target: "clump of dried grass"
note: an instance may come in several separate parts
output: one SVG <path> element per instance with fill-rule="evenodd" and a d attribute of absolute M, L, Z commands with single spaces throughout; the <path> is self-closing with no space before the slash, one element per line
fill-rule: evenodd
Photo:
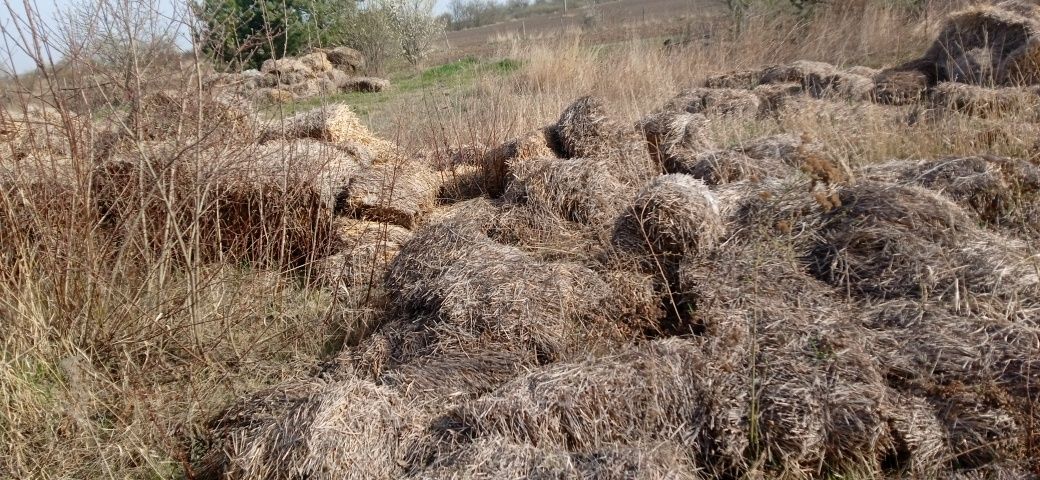
<path fill-rule="evenodd" d="M 524 205 L 578 223 L 592 225 L 602 225 L 616 215 L 622 201 L 632 189 L 611 175 L 608 162 L 581 158 L 535 160 L 514 164 L 511 170 L 512 178 L 508 184 L 504 198 L 511 203 Z"/>
<path fill-rule="evenodd" d="M 696 88 L 683 91 L 675 97 L 667 102 L 662 109 L 666 111 L 684 111 L 691 114 L 718 115 L 729 115 L 753 118 L 760 113 L 761 101 L 759 97 L 747 90 L 737 89 L 709 88 Z"/>
<path fill-rule="evenodd" d="M 976 214 L 985 223 L 999 229 L 1022 233 L 1035 232 L 1039 227 L 1040 215 L 1038 195 L 1040 191 L 1040 167 L 1023 160 L 989 156 L 959 158 L 948 158 L 921 162 L 895 161 L 867 168 L 862 173 L 866 177 L 908 184 L 914 184 L 938 191 Z"/>
<path fill-rule="evenodd" d="M 259 136 L 259 141 L 264 142 L 279 139 L 295 139 L 310 138 L 329 142 L 353 149 L 360 158 L 374 162 L 385 161 L 396 158 L 396 148 L 387 141 L 377 138 L 362 124 L 357 116 L 347 104 L 334 104 L 299 113 L 287 118 L 274 120 L 265 124 Z"/>
<path fill-rule="evenodd" d="M 336 211 L 358 218 L 391 223 L 412 229 L 425 213 L 431 210 L 436 202 L 441 186 L 440 177 L 423 163 L 413 160 L 401 160 L 372 165 L 358 172 L 345 187 L 340 196 Z"/>
<path fill-rule="evenodd" d="M 410 231 L 397 225 L 344 218 L 334 220 L 334 240 L 333 254 L 317 261 L 314 266 L 316 283 L 337 292 L 346 297 L 374 297 L 372 290 L 380 288 L 389 264 L 400 249 L 413 235 Z"/>
<path fill-rule="evenodd" d="M 187 92 L 170 90 L 148 94 L 133 102 L 127 122 L 131 138 L 147 140 L 160 140 L 178 138 L 193 138 L 212 143 L 220 143 L 232 139 L 239 141 L 252 139 L 256 133 L 255 114 L 250 107 L 242 102 L 215 94 L 209 94 L 200 97 Z"/>
<path fill-rule="evenodd" d="M 1040 87 L 1028 88 L 1013 87 L 991 88 L 961 83 L 945 82 L 935 85 L 930 94 L 930 100 L 933 105 L 939 108 L 947 108 L 982 117 L 1011 117 L 1024 120 L 1035 114 L 1040 105 Z"/>
<path fill-rule="evenodd" d="M 555 125 L 551 126 L 552 137 L 550 144 L 562 158 L 591 158 L 605 161 L 608 171 L 620 180 L 632 186 L 638 186 L 656 174 L 656 169 L 647 156 L 643 140 L 635 128 L 621 124 L 611 117 L 601 98 L 587 96 L 579 99 L 566 108 Z"/>
<path fill-rule="evenodd" d="M 248 478 L 307 478 L 326 479 L 359 478 L 387 479 L 400 477 L 405 442 L 412 419 L 417 413 L 391 390 L 362 380 L 350 378 L 340 380 L 315 378 L 295 381 L 256 393 L 238 402 L 211 420 L 208 449 L 195 461 L 194 476 L 201 479 Z"/>
<path fill-rule="evenodd" d="M 365 62 L 364 56 L 358 51 L 348 47 L 339 46 L 326 51 L 325 52 L 327 59 L 338 69 L 352 72 L 364 68 Z"/>
<path fill-rule="evenodd" d="M 664 171 L 670 173 L 680 173 L 676 163 L 686 156 L 710 149 L 713 145 L 707 134 L 708 119 L 702 114 L 666 110 L 647 116 L 637 124 L 637 129 L 643 131 L 646 138 L 647 148 L 652 159 Z"/>
<path fill-rule="evenodd" d="M 702 182 L 686 175 L 678 174 L 668 174 L 657 178 L 637 195 L 632 205 L 628 206 L 615 225 L 612 241 L 621 250 L 643 256 L 684 256 L 706 252 L 715 246 L 725 231 L 716 198 Z"/>
<path fill-rule="evenodd" d="M 506 185 L 510 177 L 510 169 L 512 165 L 539 159 L 547 159 L 558 158 L 557 154 L 551 146 L 552 140 L 552 134 L 548 128 L 534 131 L 496 147 L 477 159 L 478 176 L 477 180 L 480 187 L 488 196 L 495 197 L 499 196 L 505 191 Z"/>

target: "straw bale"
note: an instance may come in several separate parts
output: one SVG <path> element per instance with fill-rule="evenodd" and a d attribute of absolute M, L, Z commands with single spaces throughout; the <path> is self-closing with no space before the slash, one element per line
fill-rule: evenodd
<path fill-rule="evenodd" d="M 342 193 L 337 210 L 354 217 L 396 224 L 408 228 L 414 227 L 421 217 L 432 209 L 435 204 L 441 183 L 438 175 L 421 162 L 410 160 L 403 160 L 369 166 L 353 177 Z"/>
<path fill-rule="evenodd" d="M 252 139 L 255 133 L 254 116 L 249 107 L 239 102 L 218 96 L 205 96 L 201 98 L 187 92 L 163 91 L 143 96 L 131 111 L 128 121 L 130 128 L 146 140 L 159 140 L 171 138 L 185 138 L 197 136 L 219 142 L 224 141 L 239 141 Z"/>
<path fill-rule="evenodd" d="M 754 87 L 752 92 L 759 97 L 761 104 L 761 109 L 762 113 L 769 113 L 779 111 L 789 102 L 791 98 L 803 93 L 803 87 L 801 83 L 791 82 L 779 83 L 765 84 Z"/>
<path fill-rule="evenodd" d="M 477 158 L 477 166 L 480 171 L 481 188 L 491 197 L 497 197 L 503 194 L 510 176 L 510 167 L 515 164 L 519 164 L 538 159 L 553 159 L 558 157 L 554 149 L 550 146 L 552 134 L 549 128 L 533 131 L 499 146 Z"/>
<path fill-rule="evenodd" d="M 340 70 L 336 69 L 332 69 L 325 72 L 323 77 L 333 82 L 337 89 L 341 89 L 351 81 L 352 77 L 348 74 Z"/>
<path fill-rule="evenodd" d="M 354 72 L 365 67 L 365 61 L 363 55 L 358 51 L 348 47 L 341 46 L 325 51 L 328 61 L 337 68 L 346 71 Z"/>
<path fill-rule="evenodd" d="M 847 73 L 866 77 L 871 79 L 881 72 L 881 70 L 875 68 L 864 66 L 854 66 L 846 69 Z"/>
<path fill-rule="evenodd" d="M 807 135 L 783 134 L 746 141 L 728 149 L 706 151 L 690 155 L 676 155 L 665 167 L 671 173 L 688 174 L 710 185 L 720 185 L 743 180 L 759 181 L 765 178 L 784 178 L 800 171 L 817 182 L 828 184 L 838 184 L 848 180 L 845 171 L 826 158 L 819 145 Z"/>
<path fill-rule="evenodd" d="M 354 77 L 344 81 L 338 85 L 340 90 L 344 92 L 352 92 L 377 93 L 386 90 L 390 87 L 390 82 L 386 79 L 375 77 Z"/>
<path fill-rule="evenodd" d="M 623 251 L 652 256 L 682 256 L 703 253 L 714 247 L 725 231 L 716 199 L 703 182 L 684 174 L 668 174 L 657 178 L 641 191 L 618 219 L 614 228 L 612 243 Z"/>
<path fill-rule="evenodd" d="M 147 142 L 121 147 L 111 159 L 98 166 L 93 175 L 94 197 L 103 216 L 122 233 L 124 241 L 142 248 L 161 249 L 168 239 L 163 232 L 172 231 L 191 235 L 191 224 L 198 223 L 204 257 L 221 252 L 230 257 L 259 260 L 285 254 L 289 259 L 301 259 L 322 254 L 328 248 L 333 208 L 337 194 L 359 168 L 357 160 L 350 154 L 318 142 L 299 141 L 274 143 L 230 149 L 223 146 L 185 148 L 173 142 Z M 203 208 L 200 212 L 195 201 L 203 201 Z M 199 191 L 205 192 L 206 198 L 198 198 Z"/>
<path fill-rule="evenodd" d="M 858 295 L 880 298 L 897 297 L 924 297 L 969 300 L 976 294 L 990 294 L 1009 287 L 1027 257 L 1023 256 L 1021 248 L 1004 238 L 979 230 L 971 216 L 956 204 L 929 190 L 917 187 L 869 182 L 839 189 L 837 207 L 823 214 L 820 237 L 811 254 L 810 267 L 819 277 Z"/>
<path fill-rule="evenodd" d="M 265 74 L 274 74 L 278 75 L 295 74 L 306 76 L 313 76 L 313 73 L 306 63 L 302 62 L 298 59 L 292 58 L 284 58 L 280 59 L 269 59 L 264 61 L 261 66 L 260 71 Z"/>
<path fill-rule="evenodd" d="M 835 98 L 853 101 L 863 101 L 871 98 L 875 89 L 875 83 L 872 77 L 846 72 L 839 71 L 831 73 L 811 72 L 803 79 L 805 90 L 811 95 L 818 98 Z"/>
<path fill-rule="evenodd" d="M 1018 88 L 1014 87 L 990 88 L 962 83 L 944 82 L 935 86 L 930 93 L 930 99 L 933 105 L 938 107 L 954 109 L 965 113 L 984 117 L 1015 116 L 1036 112 L 1040 107 L 1040 91 L 1036 88 Z"/>
<path fill-rule="evenodd" d="M 757 160 L 741 152 L 734 150 L 716 150 L 699 153 L 692 156 L 685 156 L 677 158 L 667 170 L 670 173 L 680 173 L 689 175 L 712 186 L 725 184 L 743 180 L 758 181 L 771 176 L 782 177 L 795 173 L 795 169 L 785 163 L 779 158 L 767 157 Z"/>
<path fill-rule="evenodd" d="M 1028 161 L 983 155 L 974 157 L 948 158 L 921 162 L 895 161 L 867 168 L 862 172 L 863 176 L 880 180 L 919 185 L 941 193 L 977 215 L 984 222 L 992 227 L 1013 232 L 1027 233 L 1040 231 L 1040 168 Z"/>
<path fill-rule="evenodd" d="M 295 100 L 296 96 L 293 92 L 279 88 L 262 88 L 257 91 L 257 97 L 261 99 L 263 102 L 275 104 L 285 104 L 290 103 Z"/>
<path fill-rule="evenodd" d="M 704 81 L 704 87 L 715 89 L 746 89 L 750 90 L 761 83 L 764 70 L 753 70 L 744 70 L 711 75 Z"/>
<path fill-rule="evenodd" d="M 964 83 L 987 84 L 996 81 L 1007 81 L 1011 78 L 998 79 L 997 74 L 1000 64 L 1014 52 L 1028 50 L 1027 43 L 1040 32 L 1040 17 L 1034 8 L 1023 9 L 1015 6 L 1013 2 L 1003 2 L 993 5 L 977 5 L 955 13 L 948 17 L 941 32 L 923 58 L 935 65 L 940 75 L 940 79 Z"/>
<path fill-rule="evenodd" d="M 295 381 L 259 392 L 233 405 L 210 422 L 210 448 L 195 463 L 195 477 L 201 479 L 236 478 L 392 479 L 403 475 L 400 461 L 410 422 L 417 416 L 401 398 L 389 389 L 361 380 L 324 381 L 318 378 Z"/>
<path fill-rule="evenodd" d="M 518 443 L 498 436 L 487 436 L 469 444 L 455 457 L 438 465 L 426 468 L 414 476 L 427 479 L 483 479 L 520 478 L 561 479 L 584 478 L 602 480 L 693 480 L 702 478 L 680 447 L 670 443 L 623 444 L 606 446 L 600 450 L 589 454 L 572 453 L 562 449 L 553 449 Z"/>
<path fill-rule="evenodd" d="M 891 69 L 879 73 L 875 80 L 875 87 L 874 96 L 879 103 L 894 105 L 904 105 L 913 104 L 920 101 L 929 87 L 930 82 L 929 75 L 916 69 Z"/>
<path fill-rule="evenodd" d="M 611 174 L 608 162 L 581 158 L 565 159 L 538 159 L 512 165 L 511 172 L 512 178 L 508 184 L 504 198 L 511 203 L 527 205 L 535 209 L 559 216 L 569 221 L 585 224 L 598 225 L 606 223 L 618 213 L 624 198 L 633 191 Z"/>
<path fill-rule="evenodd" d="M 708 119 L 702 114 L 671 111 L 665 111 L 649 115 L 637 124 L 637 128 L 645 134 L 647 147 L 652 160 L 659 165 L 668 173 L 677 173 L 675 164 L 677 160 L 696 153 L 713 148 L 713 144 L 709 139 L 707 133 Z"/>
<path fill-rule="evenodd" d="M 411 237 L 411 232 L 397 225 L 344 218 L 337 218 L 334 222 L 334 254 L 319 260 L 315 268 L 315 277 L 318 284 L 337 292 L 348 294 L 361 292 L 367 294 L 371 293 L 371 289 L 380 287 L 390 262 L 400 249 Z"/>
<path fill-rule="evenodd" d="M 946 468 L 947 460 L 953 456 L 947 443 L 945 427 L 938 417 L 930 402 L 920 397 L 890 391 L 889 397 L 890 407 L 886 409 L 884 416 L 888 419 L 893 439 L 892 455 L 898 467 L 904 469 L 911 477 L 922 478 L 936 478 Z"/>
<path fill-rule="evenodd" d="M 755 117 L 759 113 L 761 101 L 758 96 L 746 90 L 738 89 L 697 88 L 685 90 L 666 103 L 661 110 L 668 111 L 684 111 L 692 114 L 719 115 L 729 115 Z"/>
<path fill-rule="evenodd" d="M 610 340 L 616 334 L 610 326 L 595 327 L 601 322 L 600 304 L 609 293 L 609 287 L 587 268 L 571 263 L 543 262 L 516 248 L 497 243 L 471 226 L 450 221 L 424 227 L 404 247 L 392 263 L 386 279 L 386 288 L 395 300 L 401 320 L 385 327 L 382 332 L 391 339 L 392 363 L 407 363 L 435 353 L 482 351 L 497 348 L 504 352 L 514 352 L 528 364 L 541 363 L 591 348 L 600 339 Z"/>
<path fill-rule="evenodd" d="M 324 52 L 317 51 L 298 57 L 297 60 L 305 67 L 312 72 L 317 73 L 321 73 L 333 70 L 333 65 Z"/>
<path fill-rule="evenodd" d="M 937 406 L 940 419 L 946 426 L 950 448 L 955 456 L 955 460 L 960 466 L 975 467 L 1002 461 L 1015 461 L 1020 459 L 1023 454 L 1022 435 L 1022 426 L 1018 425 L 1014 416 L 1004 408 L 989 402 L 983 396 L 973 392 L 961 391 L 940 400 Z"/>
<path fill-rule="evenodd" d="M 360 121 L 348 104 L 334 104 L 305 111 L 284 119 L 272 121 L 265 125 L 260 135 L 260 141 L 264 142 L 278 139 L 311 138 L 329 142 L 352 149 L 359 158 L 372 162 L 384 159 L 394 159 L 395 146 L 374 136 Z"/>
<path fill-rule="evenodd" d="M 562 158 L 589 158 L 606 161 L 607 170 L 621 181 L 635 188 L 658 173 L 648 157 L 642 135 L 630 126 L 624 126 L 611 118 L 602 100 L 597 97 L 587 96 L 577 100 L 565 109 L 557 123 L 551 127 L 552 137 L 550 144 Z"/>

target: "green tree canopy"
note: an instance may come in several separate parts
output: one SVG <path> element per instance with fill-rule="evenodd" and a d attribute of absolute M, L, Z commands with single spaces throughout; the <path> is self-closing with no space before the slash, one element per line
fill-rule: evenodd
<path fill-rule="evenodd" d="M 216 59 L 245 68 L 257 66 L 266 59 L 298 54 L 311 47 L 338 44 L 344 36 L 348 20 L 357 9 L 357 0 L 199 0 L 196 4 L 196 13 L 201 22 L 201 30 L 196 34 L 204 52 Z"/>

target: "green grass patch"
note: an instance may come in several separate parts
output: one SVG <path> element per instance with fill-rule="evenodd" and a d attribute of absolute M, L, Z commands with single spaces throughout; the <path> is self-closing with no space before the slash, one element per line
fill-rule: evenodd
<path fill-rule="evenodd" d="M 470 87 L 484 74 L 507 75 L 516 71 L 523 65 L 520 61 L 508 58 L 492 61 L 483 60 L 472 57 L 467 58 L 428 68 L 419 72 L 401 71 L 390 75 L 391 87 L 385 91 L 376 93 L 351 92 L 307 99 L 284 107 L 289 114 L 313 108 L 323 104 L 338 103 L 348 103 L 360 116 L 366 116 L 383 104 L 397 98 L 418 92 L 434 90 L 451 90 Z M 269 112 L 276 113 L 279 107 L 275 106 Z"/>

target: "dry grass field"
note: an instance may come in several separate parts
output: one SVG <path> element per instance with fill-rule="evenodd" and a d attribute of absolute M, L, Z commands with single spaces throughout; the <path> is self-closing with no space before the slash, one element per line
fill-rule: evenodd
<path fill-rule="evenodd" d="M 1040 5 L 1030 0 L 935 2 L 923 12 L 880 0 L 854 0 L 805 18 L 754 10 L 739 28 L 717 10 L 673 22 L 668 14 L 689 1 L 605 3 L 595 26 L 555 28 L 558 19 L 528 19 L 526 35 L 512 24 L 449 34 L 452 49 L 426 68 L 393 71 L 380 91 L 317 90 L 284 102 L 255 103 L 233 76 L 210 73 L 202 61 L 144 63 L 117 73 L 70 61 L 62 73 L 32 75 L 0 114 L 0 478 L 368 479 L 707 479 L 900 478 L 1031 479 L 1040 477 Z M 318 81 L 331 71 L 325 53 L 291 66 L 301 80 Z M 662 37 L 687 40 L 665 48 Z"/>

